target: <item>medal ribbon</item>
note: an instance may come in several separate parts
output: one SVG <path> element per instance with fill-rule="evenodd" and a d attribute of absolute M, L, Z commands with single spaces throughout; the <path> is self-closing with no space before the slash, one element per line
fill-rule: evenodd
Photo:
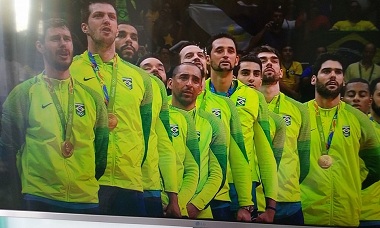
<path fill-rule="evenodd" d="M 324 149 L 322 152 L 323 155 L 327 155 L 331 145 L 335 130 L 337 122 L 338 112 L 340 106 L 339 104 L 334 115 L 332 121 L 330 125 L 330 130 L 328 135 L 327 142 L 326 142 L 324 134 L 323 127 L 320 115 L 318 104 L 314 100 L 314 106 L 316 114 L 317 126 L 320 138 L 321 144 L 321 148 L 325 148 Z"/>
<path fill-rule="evenodd" d="M 72 131 L 73 120 L 74 106 L 74 96 L 73 81 L 71 77 L 70 76 L 69 90 L 68 109 L 68 113 L 67 122 L 66 120 L 64 112 L 60 102 L 53 88 L 53 87 L 52 83 L 48 77 L 44 77 L 44 79 L 47 83 L 52 99 L 58 113 L 60 119 L 63 135 L 62 137 L 64 141 L 69 141 L 71 137 Z"/>
<path fill-rule="evenodd" d="M 226 93 L 222 92 L 217 92 L 212 82 L 211 81 L 210 79 L 210 91 L 213 93 L 217 93 L 215 94 L 222 95 L 228 97 L 230 97 L 232 95 L 236 88 L 235 87 L 234 81 L 232 81 L 232 85 L 231 85 Z"/>
<path fill-rule="evenodd" d="M 111 82 L 110 95 L 108 92 L 106 85 L 105 85 L 103 76 L 101 75 L 99 67 L 95 60 L 94 56 L 89 51 L 88 53 L 89 59 L 91 63 L 93 70 L 98 81 L 102 88 L 104 96 L 105 104 L 106 104 L 108 113 L 113 113 L 113 107 L 115 102 L 115 98 L 117 81 L 117 68 L 118 70 L 117 63 L 117 59 L 116 55 L 114 56 L 113 61 L 113 65 Z"/>
<path fill-rule="evenodd" d="M 280 93 L 278 96 L 278 100 L 277 98 L 275 109 L 274 110 L 273 109 L 274 113 L 279 114 L 280 100 L 280 95 L 281 97 Z"/>

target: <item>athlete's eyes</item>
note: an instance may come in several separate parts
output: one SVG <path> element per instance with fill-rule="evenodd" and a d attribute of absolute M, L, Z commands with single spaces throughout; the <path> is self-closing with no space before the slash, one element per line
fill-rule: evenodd
<path fill-rule="evenodd" d="M 242 76 L 249 76 L 250 74 L 250 70 L 242 70 L 240 74 Z"/>

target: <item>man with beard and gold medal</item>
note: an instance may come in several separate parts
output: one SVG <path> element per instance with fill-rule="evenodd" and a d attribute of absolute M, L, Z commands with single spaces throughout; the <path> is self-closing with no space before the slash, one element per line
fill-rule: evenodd
<path fill-rule="evenodd" d="M 73 57 L 73 44 L 71 34 L 65 21 L 54 17 L 43 24 L 43 34 L 36 43 L 37 50 L 42 54 L 44 62 L 44 72 L 18 85 L 9 95 L 4 105 L 2 117 L 2 133 L 0 146 L 2 157 L 10 167 L 16 165 L 9 162 L 17 158 L 17 166 L 20 176 L 25 209 L 30 210 L 71 213 L 98 213 L 98 196 L 99 184 L 97 180 L 102 176 L 106 168 L 108 139 L 107 114 L 102 98 L 91 89 L 77 81 L 70 74 L 69 70 Z"/>
<path fill-rule="evenodd" d="M 103 97 L 109 116 L 109 126 L 110 130 L 108 152 L 108 157 L 106 171 L 100 180 L 99 201 L 99 206 L 102 214 L 128 216 L 146 216 L 146 210 L 143 195 L 142 165 L 146 159 L 151 126 L 152 118 L 152 86 L 149 74 L 137 67 L 121 59 L 115 50 L 115 40 L 118 33 L 116 8 L 111 1 L 103 0 L 85 2 L 81 9 L 81 29 L 87 35 L 88 47 L 84 53 L 74 58 L 70 71 L 76 79 L 92 89 Z"/>
<path fill-rule="evenodd" d="M 320 55 L 314 66 L 311 82 L 316 87 L 315 94 L 315 99 L 306 103 L 310 117 L 311 134 L 310 165 L 309 173 L 301 184 L 301 199 L 306 225 L 338 226 L 358 226 L 362 204 L 361 191 L 380 179 L 380 144 L 374 128 L 368 117 L 360 111 L 340 100 L 340 92 L 344 82 L 343 64 L 340 56 L 330 53 Z M 368 174 L 362 182 L 361 172 L 364 168 L 368 170 Z"/>

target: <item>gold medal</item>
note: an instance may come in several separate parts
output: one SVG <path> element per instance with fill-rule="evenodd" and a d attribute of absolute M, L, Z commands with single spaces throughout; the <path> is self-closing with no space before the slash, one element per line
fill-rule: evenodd
<path fill-rule="evenodd" d="M 108 126 L 111 131 L 115 128 L 116 128 L 117 124 L 118 124 L 118 120 L 115 114 L 113 113 L 108 113 Z"/>
<path fill-rule="evenodd" d="M 74 149 L 74 148 L 73 144 L 69 141 L 64 141 L 62 144 L 61 150 L 63 157 L 68 158 L 72 156 Z"/>
<path fill-rule="evenodd" d="M 326 155 L 322 155 L 318 160 L 318 164 L 321 168 L 326 169 L 327 169 L 332 165 L 333 161 L 331 157 L 332 156 Z"/>

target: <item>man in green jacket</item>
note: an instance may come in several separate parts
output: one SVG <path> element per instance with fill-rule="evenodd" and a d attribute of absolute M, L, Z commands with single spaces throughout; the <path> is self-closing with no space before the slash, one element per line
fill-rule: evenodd
<path fill-rule="evenodd" d="M 0 144 L 0 155 L 8 161 L 17 157 L 17 168 L 20 176 L 25 209 L 32 210 L 55 212 L 86 213 L 98 213 L 98 201 L 99 179 L 104 173 L 107 161 L 108 131 L 107 113 L 102 98 L 93 90 L 77 81 L 69 71 L 73 56 L 73 46 L 71 34 L 65 21 L 61 19 L 54 18 L 46 21 L 43 25 L 43 34 L 36 43 L 37 50 L 42 54 L 44 61 L 44 72 L 18 85 L 10 94 L 5 102 L 2 117 L 2 134 Z M 8 166 L 16 166 L 12 163 Z"/>

